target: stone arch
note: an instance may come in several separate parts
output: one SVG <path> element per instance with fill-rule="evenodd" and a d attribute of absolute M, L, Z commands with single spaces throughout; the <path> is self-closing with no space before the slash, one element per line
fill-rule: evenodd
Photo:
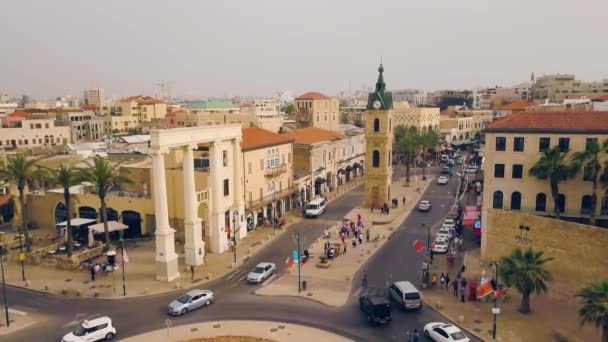
<path fill-rule="evenodd" d="M 139 212 L 131 210 L 126 210 L 121 212 L 122 219 L 122 223 L 128 226 L 128 229 L 123 232 L 125 238 L 134 238 L 142 236 L 142 222 L 143 222 L 141 214 Z"/>
<path fill-rule="evenodd" d="M 380 122 L 379 118 L 375 118 L 373 122 L 373 131 L 375 132 L 379 132 L 380 130 Z"/>
<path fill-rule="evenodd" d="M 82 218 L 96 219 L 98 218 L 98 214 L 96 209 L 88 206 L 82 206 L 78 208 L 78 216 Z"/>
<path fill-rule="evenodd" d="M 55 208 L 55 223 L 60 223 L 68 220 L 69 216 L 69 214 L 66 207 L 63 202 L 58 202 Z"/>
<path fill-rule="evenodd" d="M 374 150 L 372 156 L 372 167 L 377 168 L 380 166 L 380 153 L 378 150 Z"/>

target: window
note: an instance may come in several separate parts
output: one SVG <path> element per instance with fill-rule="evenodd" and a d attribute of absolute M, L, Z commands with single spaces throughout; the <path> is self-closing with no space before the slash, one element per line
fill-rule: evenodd
<path fill-rule="evenodd" d="M 523 175 L 523 165 L 519 164 L 514 164 L 512 167 L 512 178 L 515 179 L 522 179 Z"/>
<path fill-rule="evenodd" d="M 513 151 L 518 152 L 523 152 L 524 150 L 524 137 L 516 137 L 515 136 L 514 141 Z"/>
<path fill-rule="evenodd" d="M 539 139 L 539 152 L 542 152 L 550 148 L 550 138 L 546 137 L 542 137 L 540 138 Z"/>
<path fill-rule="evenodd" d="M 252 172 L 252 163 L 250 162 L 248 162 L 248 174 L 251 174 Z"/>
<path fill-rule="evenodd" d="M 260 161 L 260 170 L 263 171 L 264 169 L 264 161 L 262 158 Z"/>
<path fill-rule="evenodd" d="M 581 215 L 586 215 L 591 214 L 592 210 L 592 196 L 588 195 L 586 195 L 582 197 L 581 202 Z"/>
<path fill-rule="evenodd" d="M 543 193 L 538 193 L 536 196 L 536 200 L 535 209 L 536 211 L 540 211 L 542 212 L 546 211 L 546 195 Z"/>
<path fill-rule="evenodd" d="M 375 118 L 374 121 L 373 128 L 374 132 L 379 132 L 380 128 L 380 123 L 378 118 Z"/>
<path fill-rule="evenodd" d="M 496 145 L 495 150 L 498 151 L 505 151 L 506 149 L 506 138 L 504 137 L 496 137 Z"/>
<path fill-rule="evenodd" d="M 285 164 L 285 154 L 282 154 L 282 164 Z"/>
<path fill-rule="evenodd" d="M 380 161 L 380 154 L 378 150 L 374 150 L 373 152 L 372 161 L 372 167 L 377 168 L 379 167 Z"/>
<path fill-rule="evenodd" d="M 519 192 L 513 192 L 511 195 L 511 210 L 520 210 L 521 208 L 521 193 Z"/>
<path fill-rule="evenodd" d="M 558 208 L 560 213 L 563 213 L 565 210 L 566 199 L 564 194 L 559 194 L 558 197 Z"/>
<path fill-rule="evenodd" d="M 590 146 L 593 142 L 593 145 L 596 145 L 597 143 L 597 138 L 587 138 L 586 141 L 586 151 L 589 152 L 590 150 Z"/>
<path fill-rule="evenodd" d="M 228 166 L 228 152 L 227 150 L 223 150 L 222 152 L 223 160 L 223 166 L 226 167 Z"/>
<path fill-rule="evenodd" d="M 502 209 L 503 207 L 503 193 L 500 191 L 495 191 L 493 195 L 493 208 L 496 209 Z"/>
<path fill-rule="evenodd" d="M 495 164 L 494 177 L 497 178 L 504 178 L 504 173 L 505 165 L 503 164 Z"/>
<path fill-rule="evenodd" d="M 229 179 L 224 179 L 223 183 L 224 197 L 229 196 Z"/>
<path fill-rule="evenodd" d="M 391 150 L 389 149 L 388 157 L 387 159 L 389 168 L 391 166 L 391 162 L 392 158 Z"/>
<path fill-rule="evenodd" d="M 564 153 L 568 151 L 569 149 L 569 138 L 559 138 L 559 146 L 560 152 Z"/>
<path fill-rule="evenodd" d="M 291 152 L 288 152 L 287 157 L 288 155 L 288 163 L 291 163 Z"/>

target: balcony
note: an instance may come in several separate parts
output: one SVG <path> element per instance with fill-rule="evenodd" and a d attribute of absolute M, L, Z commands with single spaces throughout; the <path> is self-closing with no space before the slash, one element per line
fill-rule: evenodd
<path fill-rule="evenodd" d="M 281 164 L 281 165 L 274 167 L 265 169 L 265 177 L 269 178 L 276 177 L 286 172 L 287 170 L 287 165 L 285 164 Z"/>
<path fill-rule="evenodd" d="M 278 191 L 273 194 L 269 195 L 250 201 L 246 201 L 245 204 L 246 210 L 253 211 L 280 199 L 291 195 L 299 190 L 297 184 L 293 184 L 292 186 L 282 190 Z"/>

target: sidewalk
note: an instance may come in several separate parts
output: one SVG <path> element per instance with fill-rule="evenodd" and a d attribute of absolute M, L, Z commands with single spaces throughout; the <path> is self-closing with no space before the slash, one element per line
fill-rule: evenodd
<path fill-rule="evenodd" d="M 211 322 L 177 326 L 151 332 L 121 340 L 125 342 L 171 341 L 184 341 L 182 342 L 194 341 L 198 342 L 198 339 L 225 336 L 256 337 L 264 340 L 259 342 L 305 342 L 312 341 L 335 342 L 346 342 L 350 340 L 341 336 L 322 330 L 299 325 L 262 321 L 223 321 L 221 322 Z"/>
<path fill-rule="evenodd" d="M 351 244 L 352 236 L 347 240 L 347 252 L 345 256 L 341 251 L 328 268 L 315 267 L 320 258 L 324 253 L 324 244 L 327 240 L 320 237 L 308 249 L 313 257 L 311 261 L 301 266 L 301 278 L 307 282 L 307 289 L 298 294 L 298 270 L 297 265 L 290 268 L 287 273 L 268 285 L 263 287 L 254 293 L 261 295 L 280 296 L 297 296 L 314 300 L 333 307 L 339 307 L 346 303 L 351 292 L 353 276 L 361 266 L 376 251 L 386 242 L 396 227 L 400 225 L 417 203 L 420 197 L 432 180 L 430 176 L 426 181 L 419 180 L 411 182 L 409 187 L 405 187 L 402 181 L 396 181 L 391 184 L 392 194 L 400 200 L 398 208 L 390 210 L 390 215 L 385 215 L 376 210 L 372 213 L 369 209 L 358 205 L 345 216 L 355 222 L 357 214 L 362 213 L 365 229 L 370 229 L 370 236 L 373 241 L 374 236 L 379 235 L 379 241 L 366 243 L 353 248 Z M 338 226 L 336 225 L 330 229 L 331 235 L 330 241 L 342 246 L 338 232 Z M 402 205 L 401 200 L 404 195 L 407 199 L 405 209 Z M 420 192 L 415 191 L 420 188 Z"/>
<path fill-rule="evenodd" d="M 10 325 L 7 329 L 4 307 L 2 307 L 0 318 L 0 336 L 13 333 L 22 329 L 24 329 L 38 322 L 43 319 L 41 316 L 29 314 L 29 313 L 9 308 L 9 321 Z"/>

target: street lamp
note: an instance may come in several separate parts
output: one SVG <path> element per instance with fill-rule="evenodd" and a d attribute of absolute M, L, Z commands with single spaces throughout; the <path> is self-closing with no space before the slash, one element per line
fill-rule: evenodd
<path fill-rule="evenodd" d="M 21 266 L 22 280 L 22 281 L 26 281 L 25 275 L 24 264 L 25 255 L 23 252 L 22 233 L 23 230 L 22 230 L 20 226 L 18 227 L 20 227 L 18 231 L 19 239 L 19 247 L 20 249 L 19 258 Z"/>
<path fill-rule="evenodd" d="M 5 311 L 6 323 L 7 328 L 10 327 L 10 323 L 8 309 L 8 304 L 6 291 L 6 287 L 4 271 L 3 262 L 4 249 L 1 245 L 0 248 L 0 266 L 2 277 L 3 292 L 4 304 Z"/>
<path fill-rule="evenodd" d="M 120 230 L 119 237 L 120 235 L 121 251 L 121 264 L 122 278 L 123 296 L 126 296 L 126 291 L 125 272 L 125 262 L 124 258 L 125 244 L 123 237 L 123 230 Z"/>
<path fill-rule="evenodd" d="M 494 293 L 493 304 L 493 310 L 492 308 L 493 316 L 493 328 L 492 333 L 493 339 L 496 339 L 496 327 L 497 311 L 498 313 L 497 306 L 497 298 L 496 293 Z M 496 287 L 496 288 L 494 288 L 495 292 L 496 290 L 498 286 L 498 280 L 497 276 L 498 270 L 498 264 L 494 261 L 490 261 L 489 266 L 493 266 L 495 271 L 493 280 Z"/>
<path fill-rule="evenodd" d="M 300 248 L 300 235 L 298 231 L 295 232 L 295 236 L 297 243 L 297 251 L 298 261 L 297 259 L 298 267 L 298 291 L 300 294 L 301 290 L 301 262 L 302 260 Z"/>
<path fill-rule="evenodd" d="M 237 248 L 236 229 L 236 221 L 239 215 L 238 209 L 233 212 L 233 230 L 232 228 L 233 234 L 233 247 L 234 263 L 238 262 L 237 261 L 237 252 L 236 248 Z"/>

